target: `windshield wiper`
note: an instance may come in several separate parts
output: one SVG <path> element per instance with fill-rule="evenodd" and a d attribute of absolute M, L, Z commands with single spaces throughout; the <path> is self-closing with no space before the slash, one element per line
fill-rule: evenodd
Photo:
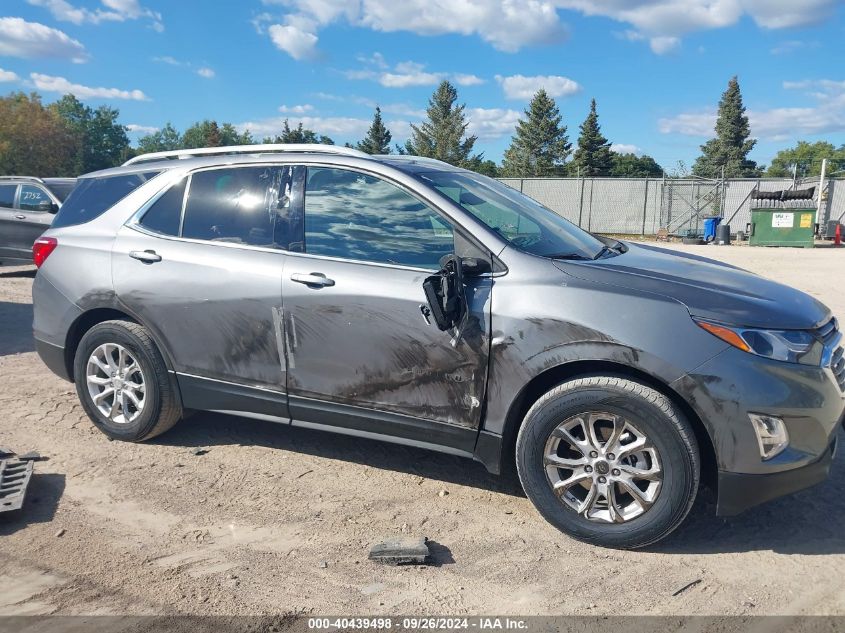
<path fill-rule="evenodd" d="M 556 254 L 547 255 L 545 256 L 551 259 L 574 260 L 591 260 L 592 258 L 587 256 L 580 253 L 558 253 Z"/>
<path fill-rule="evenodd" d="M 610 247 L 606 246 L 602 246 L 601 250 L 591 259 L 596 260 L 602 257 L 605 253 L 614 252 Z"/>

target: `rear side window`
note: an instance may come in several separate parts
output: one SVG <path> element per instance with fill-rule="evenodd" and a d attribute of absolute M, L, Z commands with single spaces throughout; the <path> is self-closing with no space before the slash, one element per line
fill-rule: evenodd
<path fill-rule="evenodd" d="M 175 236 L 179 235 L 181 217 L 187 178 L 183 178 L 180 182 L 174 185 L 166 192 L 149 208 L 140 221 L 140 225 L 151 231 L 166 235 Z"/>
<path fill-rule="evenodd" d="M 30 211 L 50 211 L 52 201 L 46 191 L 39 187 L 31 185 L 22 185 L 20 194 L 19 203 L 20 209 Z"/>
<path fill-rule="evenodd" d="M 5 185 L 0 185 L 0 207 L 11 208 L 13 207 L 17 185 L 3 184 Z"/>
<path fill-rule="evenodd" d="M 86 223 L 98 217 L 137 188 L 159 174 L 160 170 L 142 173 L 126 174 L 110 177 L 81 179 L 66 200 L 57 214 L 52 224 L 52 228 L 58 228 Z"/>
<path fill-rule="evenodd" d="M 274 246 L 274 224 L 279 198 L 279 189 L 281 170 L 269 167 L 238 167 L 197 172 L 192 175 L 189 193 L 185 208 L 182 230 L 182 237 L 200 240 L 219 241 L 258 246 Z"/>

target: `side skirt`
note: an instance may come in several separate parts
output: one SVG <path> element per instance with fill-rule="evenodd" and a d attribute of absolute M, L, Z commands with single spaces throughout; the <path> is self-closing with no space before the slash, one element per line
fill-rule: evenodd
<path fill-rule="evenodd" d="M 176 373 L 184 408 L 211 411 L 309 428 L 421 448 L 474 459 L 481 462 L 490 472 L 499 473 L 500 437 L 476 430 L 397 414 L 296 396 L 277 391 L 185 374 Z"/>

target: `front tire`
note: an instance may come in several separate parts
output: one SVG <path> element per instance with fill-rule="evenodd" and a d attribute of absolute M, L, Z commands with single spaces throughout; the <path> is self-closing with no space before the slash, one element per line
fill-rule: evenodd
<path fill-rule="evenodd" d="M 545 518 L 560 530 L 580 540 L 605 547 L 629 549 L 647 546 L 665 537 L 683 521 L 693 504 L 698 488 L 700 472 L 699 452 L 694 432 L 689 423 L 668 398 L 656 390 L 635 381 L 613 376 L 589 376 L 570 380 L 545 393 L 529 410 L 519 431 L 516 444 L 516 463 L 520 480 L 527 495 Z"/>
<path fill-rule="evenodd" d="M 84 409 L 97 428 L 112 439 L 135 442 L 143 441 L 164 433 L 179 421 L 182 411 L 163 358 L 145 327 L 133 322 L 118 319 L 97 324 L 83 336 L 77 348 L 74 363 L 74 379 L 78 396 Z"/>

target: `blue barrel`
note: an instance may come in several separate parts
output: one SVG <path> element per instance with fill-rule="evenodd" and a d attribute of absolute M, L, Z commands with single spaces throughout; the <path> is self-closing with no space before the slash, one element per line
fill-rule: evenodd
<path fill-rule="evenodd" d="M 704 233 L 703 238 L 706 242 L 710 242 L 714 240 L 716 236 L 716 230 L 722 219 L 723 218 L 719 216 L 706 218 L 704 220 Z"/>

